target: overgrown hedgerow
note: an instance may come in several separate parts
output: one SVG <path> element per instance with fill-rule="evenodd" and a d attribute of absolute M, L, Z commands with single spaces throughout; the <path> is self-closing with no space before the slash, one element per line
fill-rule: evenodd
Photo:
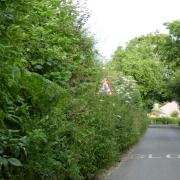
<path fill-rule="evenodd" d="M 111 82 L 113 85 L 113 96 L 99 95 L 96 94 L 100 85 L 102 77 L 102 71 L 99 65 L 95 60 L 96 56 L 93 39 L 87 33 L 83 25 L 86 19 L 82 11 L 70 0 L 65 1 L 63 0 L 22 0 L 14 1 L 11 0 L 7 1 L 0 1 L 0 83 L 0 179 L 13 179 L 17 180 L 30 179 L 43 179 L 71 180 L 92 179 L 98 171 L 114 162 L 122 152 L 136 142 L 147 126 L 146 115 L 143 111 L 141 104 L 141 98 L 135 86 L 135 92 L 131 87 L 131 82 L 127 83 L 116 77 Z M 129 95 L 127 98 L 124 93 L 117 90 L 122 86 L 129 89 Z"/>
<path fill-rule="evenodd" d="M 101 169 L 109 165 L 118 158 L 121 152 L 122 152 L 136 142 L 145 129 L 147 124 L 146 119 L 146 115 L 142 111 L 140 101 L 135 104 L 127 103 L 125 99 L 120 95 L 114 92 L 113 96 L 96 95 L 96 86 L 93 86 L 91 90 L 75 97 L 62 90 L 55 84 L 41 77 L 41 76 L 24 71 L 21 71 L 18 81 L 21 89 L 18 93 L 22 98 L 25 91 L 28 102 L 28 114 L 24 114 L 29 117 L 21 116 L 21 127 L 17 133 L 20 135 L 13 137 L 9 136 L 9 138 L 15 138 L 19 137 L 19 141 L 14 146 L 18 149 L 20 141 L 23 137 L 24 141 L 21 148 L 25 150 L 24 154 L 14 154 L 13 149 L 9 152 L 4 148 L 2 156 L 6 159 L 12 157 L 19 159 L 23 165 L 22 167 L 8 165 L 3 173 L 5 177 L 10 177 L 13 179 L 31 179 L 35 178 L 46 179 L 91 179 Z M 133 94 L 134 98 L 136 97 L 139 94 Z M 7 117 L 3 120 L 6 124 Z M 1 144 L 2 149 L 6 144 Z M 5 168 L 5 164 L 2 164 L 3 169 Z M 118 82 L 117 80 L 114 85 Z"/>

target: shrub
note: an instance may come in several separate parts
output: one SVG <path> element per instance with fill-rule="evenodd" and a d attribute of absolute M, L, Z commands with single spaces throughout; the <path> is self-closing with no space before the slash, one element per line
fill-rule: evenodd
<path fill-rule="evenodd" d="M 175 111 L 171 113 L 171 117 L 178 117 L 179 116 L 179 112 L 177 111 Z"/>
<path fill-rule="evenodd" d="M 149 119 L 152 125 L 153 124 L 173 124 L 178 125 L 180 120 L 180 118 L 176 117 L 155 117 L 157 118 L 152 117 L 154 118 L 149 118 Z"/>

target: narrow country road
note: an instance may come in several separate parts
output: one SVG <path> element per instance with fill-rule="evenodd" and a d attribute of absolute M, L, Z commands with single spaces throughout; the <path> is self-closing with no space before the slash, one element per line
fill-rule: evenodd
<path fill-rule="evenodd" d="M 106 175 L 103 179 L 106 180 L 180 180 L 180 128 L 176 127 L 162 126 L 151 126 L 147 131 L 145 135 L 141 140 L 137 146 L 129 153 L 127 158 L 120 163 L 120 165 Z"/>

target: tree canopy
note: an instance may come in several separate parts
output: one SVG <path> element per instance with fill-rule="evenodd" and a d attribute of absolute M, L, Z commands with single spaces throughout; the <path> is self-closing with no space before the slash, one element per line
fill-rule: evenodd
<path fill-rule="evenodd" d="M 161 34 L 158 32 L 153 33 L 134 38 L 129 42 L 125 48 L 121 47 L 118 47 L 114 54 L 112 58 L 113 60 L 110 66 L 113 66 L 115 70 L 124 72 L 124 74 L 133 76 L 139 85 L 142 95 L 144 99 L 149 105 L 156 101 L 164 101 L 173 98 L 171 95 L 172 92 L 170 92 L 168 87 L 168 83 L 173 79 L 174 75 L 179 68 L 180 56 L 179 34 L 180 27 L 179 29 L 180 21 L 174 21 L 169 23 L 164 23 L 169 30 L 169 34 Z"/>

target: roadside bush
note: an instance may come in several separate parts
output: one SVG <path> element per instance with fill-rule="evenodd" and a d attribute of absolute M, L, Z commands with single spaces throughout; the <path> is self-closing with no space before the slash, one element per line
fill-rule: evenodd
<path fill-rule="evenodd" d="M 136 142 L 145 129 L 147 124 L 146 117 L 146 113 L 143 112 L 139 95 L 134 93 L 131 94 L 132 99 L 131 103 L 127 102 L 128 97 L 116 93 L 119 86 L 128 85 L 121 80 L 112 82 L 114 89 L 113 96 L 108 97 L 101 94 L 97 97 L 96 93 L 97 85 L 92 83 L 90 90 L 80 94 L 79 96 L 73 97 L 67 90 L 66 92 L 56 84 L 46 79 L 35 73 L 31 73 L 14 67 L 16 69 L 16 73 L 12 75 L 12 67 L 6 70 L 1 75 L 6 72 L 9 78 L 8 83 L 13 75 L 15 83 L 11 85 L 12 90 L 18 81 L 15 97 L 17 95 L 22 97 L 27 108 L 25 112 L 20 114 L 14 114 L 22 119 L 15 120 L 21 125 L 16 127 L 14 125 L 14 130 L 18 130 L 17 145 L 13 145 L 22 148 L 19 155 L 13 154 L 13 150 L 8 156 L 5 150 L 2 151 L 1 157 L 16 158 L 20 165 L 18 166 L 10 166 L 5 172 L 3 167 L 1 167 L 2 173 L 1 178 L 22 179 L 71 179 L 75 180 L 86 179 L 90 179 L 94 177 L 98 170 L 106 167 L 114 162 L 118 157 L 120 153 L 128 148 Z M 4 128 L 3 133 L 10 128 L 5 118 L 1 124 L 7 124 Z M 8 114 L 3 109 L 1 114 Z M 10 146 L 12 146 L 11 141 L 8 141 Z M 23 144 L 20 140 L 24 138 Z M 16 104 L 15 100 L 13 103 Z M 25 151 L 23 156 L 24 149 Z"/>
<path fill-rule="evenodd" d="M 179 112 L 177 111 L 175 111 L 171 113 L 171 117 L 178 117 L 179 116 Z"/>
<path fill-rule="evenodd" d="M 151 124 L 172 124 L 179 125 L 180 119 L 180 118 L 176 117 L 152 117 L 154 118 L 149 118 Z"/>
<path fill-rule="evenodd" d="M 80 179 L 80 177 L 83 179 L 90 179 L 94 177 L 94 174 L 98 172 L 98 170 L 103 168 L 110 164 L 118 158 L 119 153 L 130 147 L 130 146 L 136 142 L 145 129 L 147 125 L 146 114 L 141 111 L 143 110 L 135 105 L 127 104 L 121 97 L 116 94 L 113 96 L 109 97 L 102 95 L 97 96 L 94 92 L 88 92 L 79 97 L 71 102 L 67 115 L 69 121 L 64 124 L 68 123 L 69 128 L 65 128 L 65 132 L 67 131 L 66 137 L 67 143 L 64 150 L 67 157 L 64 165 L 66 169 L 67 173 L 65 177 L 71 178 L 71 174 L 73 170 L 74 175 L 72 179 Z M 57 155 L 61 161 L 61 158 L 58 149 L 57 150 Z M 71 149 L 68 153 L 67 149 Z M 70 160 L 71 164 L 67 164 Z"/>

